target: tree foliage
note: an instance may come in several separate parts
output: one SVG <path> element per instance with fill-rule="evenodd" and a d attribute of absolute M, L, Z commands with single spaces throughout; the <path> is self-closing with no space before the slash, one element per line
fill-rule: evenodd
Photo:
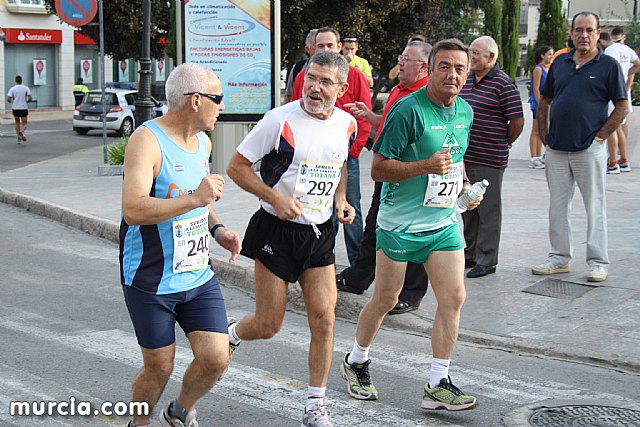
<path fill-rule="evenodd" d="M 480 5 L 484 12 L 484 35 L 490 36 L 499 43 L 502 39 L 502 11 L 503 7 L 502 0 L 486 0 Z"/>
<path fill-rule="evenodd" d="M 519 28 L 520 0 L 503 0 L 503 6 L 502 35 L 501 42 L 499 42 L 500 48 L 501 65 L 503 70 L 515 81 L 520 54 L 519 41 Z"/>
<path fill-rule="evenodd" d="M 143 2 L 127 0 L 111 0 L 103 2 L 104 26 L 104 37 L 105 53 L 116 58 L 126 58 L 139 59 L 141 55 L 141 43 L 143 28 Z M 165 0 L 151 0 L 151 24 L 150 28 L 151 44 L 150 49 L 152 58 L 164 58 L 164 46 L 170 26 L 169 2 Z M 99 43 L 99 17 L 97 13 L 95 19 L 89 24 L 78 28 L 78 31 Z M 55 8 L 55 0 L 45 0 L 48 10 L 57 15 Z"/>
<path fill-rule="evenodd" d="M 365 2 L 360 0 L 288 0 L 281 3 L 282 17 L 282 49 L 284 63 L 288 66 L 302 57 L 305 37 L 310 29 L 325 26 L 331 26 L 338 30 L 342 36 L 353 35 L 359 39 L 359 55 L 369 60 L 373 68 L 384 74 L 395 65 L 397 56 L 404 48 L 409 37 L 416 33 L 423 34 L 432 42 L 445 38 L 456 37 L 468 42 L 473 38 L 472 32 L 480 25 L 473 0 L 370 0 Z"/>
<path fill-rule="evenodd" d="M 565 48 L 568 35 L 566 19 L 562 11 L 562 0 L 541 0 L 539 9 L 540 15 L 536 41 L 534 47 L 537 49 L 543 46 L 551 46 L 555 49 Z"/>

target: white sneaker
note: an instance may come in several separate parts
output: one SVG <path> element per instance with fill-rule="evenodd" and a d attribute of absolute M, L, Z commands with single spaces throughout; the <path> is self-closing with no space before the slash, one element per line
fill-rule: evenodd
<path fill-rule="evenodd" d="M 607 169 L 607 174 L 620 174 L 621 170 L 620 171 L 620 166 L 617 164 L 613 165 L 615 166 L 608 166 Z"/>
<path fill-rule="evenodd" d="M 588 282 L 601 282 L 606 280 L 608 276 L 608 272 L 606 267 L 602 265 L 595 265 L 591 267 L 591 270 L 587 278 Z"/>
<path fill-rule="evenodd" d="M 333 427 L 329 417 L 329 410 L 332 404 L 326 402 L 326 398 L 310 410 L 305 410 L 302 420 L 301 427 Z"/>
<path fill-rule="evenodd" d="M 534 157 L 529 160 L 529 168 L 536 169 L 544 169 L 545 167 L 544 163 L 540 160 L 542 159 L 538 157 Z"/>
<path fill-rule="evenodd" d="M 536 275 L 549 275 L 559 273 L 566 273 L 570 272 L 569 264 L 563 265 L 558 265 L 550 260 L 546 261 L 533 267 L 532 268 L 532 273 Z"/>
<path fill-rule="evenodd" d="M 619 168 L 621 172 L 630 172 L 631 170 L 631 168 L 629 163 L 628 161 L 624 163 L 619 163 Z"/>

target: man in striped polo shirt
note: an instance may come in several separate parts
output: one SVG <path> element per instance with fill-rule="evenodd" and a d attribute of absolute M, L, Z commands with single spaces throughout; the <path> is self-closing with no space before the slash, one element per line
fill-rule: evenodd
<path fill-rule="evenodd" d="M 495 63 L 498 57 L 498 47 L 494 39 L 488 36 L 482 36 L 473 41 L 469 48 L 471 72 L 460 94 L 462 98 L 470 104 L 474 111 L 474 121 L 471 129 L 469 146 L 464 157 L 466 173 L 472 183 L 486 178 L 490 184 L 486 191 L 482 204 L 477 209 L 463 213 L 465 241 L 467 246 L 465 250 L 465 268 L 473 267 L 467 274 L 468 278 L 481 277 L 495 272 L 498 259 L 502 217 L 501 191 L 504 172 L 507 166 L 510 146 L 522 132 L 524 122 L 522 104 L 515 82 Z"/>

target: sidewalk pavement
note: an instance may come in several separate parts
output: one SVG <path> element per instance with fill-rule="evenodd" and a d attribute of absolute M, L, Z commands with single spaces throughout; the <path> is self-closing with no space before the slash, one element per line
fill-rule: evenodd
<path fill-rule="evenodd" d="M 572 220 L 575 253 L 571 273 L 554 275 L 552 278 L 577 284 L 555 283 L 550 287 L 559 297 L 546 296 L 523 292 L 526 288 L 549 278 L 530 274 L 530 267 L 545 260 L 548 252 L 548 194 L 544 171 L 528 169 L 528 141 L 531 124 L 531 113 L 525 103 L 526 127 L 513 149 L 503 185 L 503 223 L 499 266 L 495 274 L 476 279 L 466 279 L 467 299 L 462 312 L 460 340 L 495 347 L 607 366 L 640 373 L 640 227 L 632 209 L 639 206 L 640 168 L 618 175 L 607 175 L 610 268 L 608 280 L 599 284 L 587 283 L 588 267 L 585 262 L 586 218 L 579 190 L 574 198 Z M 102 147 L 94 147 L 0 174 L 0 200 L 78 228 L 92 234 L 117 242 L 120 217 L 121 177 L 98 176 L 97 170 L 102 158 Z M 258 206 L 258 200 L 227 179 L 223 199 L 213 205 L 223 222 L 243 235 L 249 218 Z M 230 265 L 226 251 L 213 244 L 214 269 L 222 282 L 253 291 L 252 263 L 244 257 Z M 435 301 L 431 289 L 418 310 L 404 315 L 388 316 L 383 325 L 412 333 L 429 334 L 435 312 Z M 337 316 L 354 322 L 371 293 L 371 289 L 362 296 L 339 293 Z M 362 209 L 366 215 L 374 185 L 370 178 L 371 153 L 365 151 L 361 157 Z M 629 116 L 631 138 L 629 151 L 632 167 L 640 166 L 640 155 L 636 138 L 640 129 L 640 110 Z M 348 265 L 343 237 L 340 231 L 336 247 L 337 265 Z M 304 311 L 298 286 L 291 286 L 290 308 Z M 68 116 L 69 112 L 34 114 L 31 119 L 53 119 L 62 114 Z"/>

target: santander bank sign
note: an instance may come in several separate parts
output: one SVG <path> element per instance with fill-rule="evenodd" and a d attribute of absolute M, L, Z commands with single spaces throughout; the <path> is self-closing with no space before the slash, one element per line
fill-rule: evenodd
<path fill-rule="evenodd" d="M 31 29 L 9 28 L 5 28 L 6 40 L 7 43 L 38 44 L 62 44 L 62 30 L 47 30 Z"/>

